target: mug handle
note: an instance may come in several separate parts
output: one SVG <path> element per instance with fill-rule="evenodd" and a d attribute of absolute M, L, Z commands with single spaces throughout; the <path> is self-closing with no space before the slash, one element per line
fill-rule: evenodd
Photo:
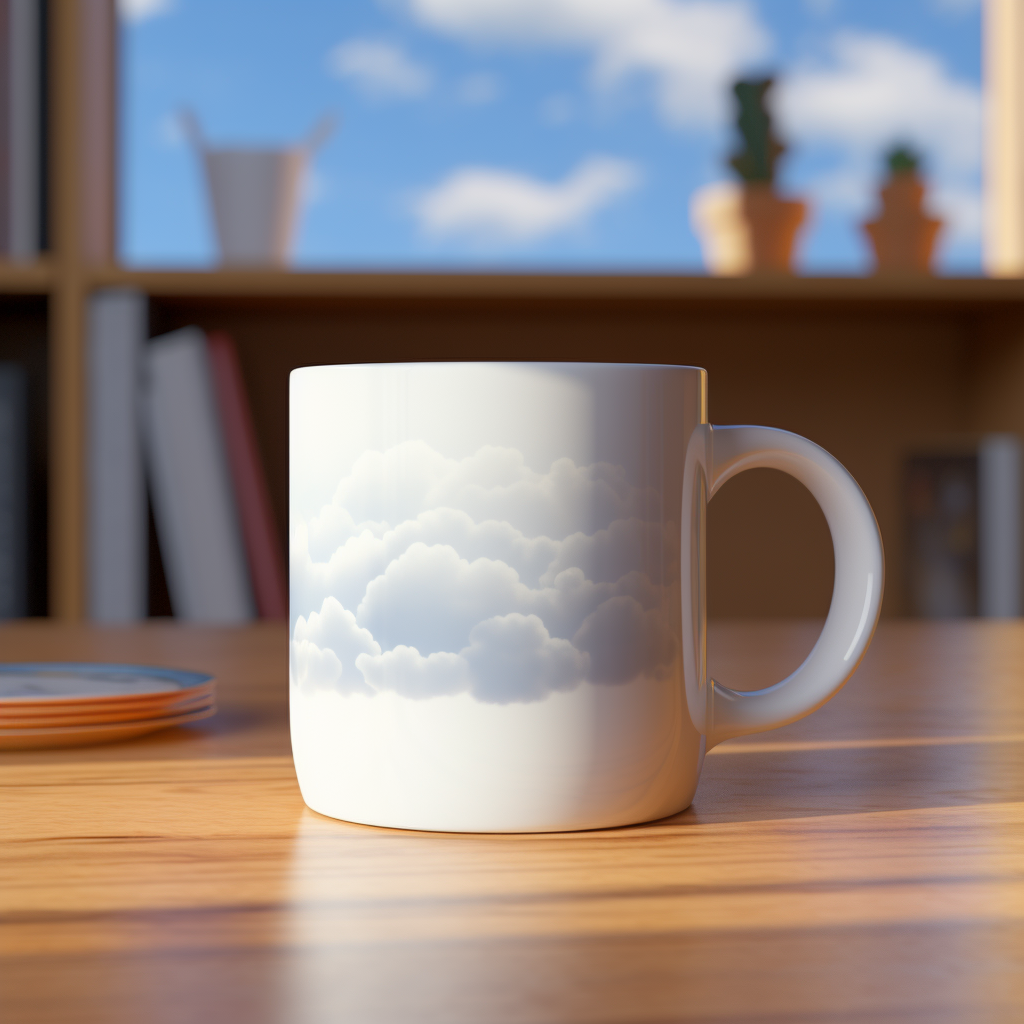
<path fill-rule="evenodd" d="M 833 456 L 806 438 L 780 429 L 757 426 L 713 426 L 710 430 L 708 459 L 711 497 L 727 480 L 750 468 L 774 468 L 792 475 L 810 491 L 823 511 L 833 539 L 835 569 L 833 594 L 827 619 L 815 646 L 800 667 L 783 681 L 756 691 L 735 691 L 710 680 L 706 750 L 725 739 L 782 726 L 805 716 L 825 703 L 843 686 L 857 668 L 870 641 L 879 616 L 884 579 L 884 559 L 879 529 L 870 505 L 853 477 Z"/>

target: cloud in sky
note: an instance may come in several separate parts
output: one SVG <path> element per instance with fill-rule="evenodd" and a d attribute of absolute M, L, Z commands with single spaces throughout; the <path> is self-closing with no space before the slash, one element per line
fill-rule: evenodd
<path fill-rule="evenodd" d="M 829 47 L 831 59 L 827 65 L 798 67 L 780 80 L 775 102 L 786 132 L 792 138 L 808 137 L 831 140 L 852 150 L 875 152 L 897 140 L 911 140 L 950 167 L 975 167 L 979 161 L 982 106 L 979 86 L 951 76 L 936 55 L 887 35 L 845 31 L 835 34 Z"/>
<path fill-rule="evenodd" d="M 497 98 L 500 92 L 500 84 L 495 76 L 485 73 L 477 73 L 466 77 L 459 84 L 457 92 L 458 99 L 463 103 L 469 106 L 482 106 L 492 102 Z"/>
<path fill-rule="evenodd" d="M 932 0 L 932 6 L 942 14 L 965 15 L 975 12 L 981 6 L 981 0 Z"/>
<path fill-rule="evenodd" d="M 711 125 L 721 123 L 728 106 L 727 86 L 739 71 L 769 54 L 772 40 L 758 17 L 755 6 L 742 0 L 695 0 L 408 0 L 408 9 L 420 24 L 441 34 L 475 44 L 557 48 L 581 51 L 591 55 L 591 82 L 606 90 L 636 75 L 651 78 L 660 113 L 672 126 Z"/>
<path fill-rule="evenodd" d="M 459 236 L 489 242 L 526 242 L 542 239 L 561 231 L 583 225 L 600 210 L 639 185 L 642 176 L 635 163 L 607 156 L 592 156 L 582 162 L 560 181 L 547 182 L 520 172 L 490 167 L 465 167 L 454 170 L 437 184 L 421 193 L 413 203 L 413 214 L 422 230 L 435 237 Z"/>
<path fill-rule="evenodd" d="M 975 240 L 981 238 L 983 221 L 983 202 L 980 188 L 939 182 L 931 195 L 929 205 L 933 211 L 941 217 L 955 240 Z"/>
<path fill-rule="evenodd" d="M 170 13 L 174 6 L 174 0 L 117 0 L 117 7 L 119 15 L 124 21 L 131 23 L 137 23 Z"/>
<path fill-rule="evenodd" d="M 979 233 L 981 98 L 979 85 L 951 74 L 938 55 L 889 35 L 844 29 L 831 36 L 819 60 L 804 62 L 781 75 L 775 100 L 784 136 L 796 143 L 823 144 L 837 149 L 841 166 L 811 182 L 808 188 L 817 202 L 861 214 L 869 208 L 879 176 L 883 151 L 895 141 L 906 140 L 922 149 L 935 190 L 934 204 L 955 238 L 976 239 Z M 703 0 L 407 0 L 407 10 L 427 29 L 473 45 L 572 50 L 590 55 L 590 85 L 605 91 L 639 75 L 652 83 L 652 97 L 665 122 L 672 127 L 711 127 L 731 121 L 730 83 L 739 73 L 762 66 L 774 45 L 753 4 L 732 0 L 714 3 Z M 544 237 L 546 223 L 559 224 L 553 194 L 495 172 L 467 169 L 452 176 L 425 197 L 418 210 L 421 225 L 436 234 L 489 234 L 497 238 Z M 936 10 L 963 13 L 977 0 L 931 0 Z M 565 111 L 553 103 L 541 113 L 549 124 L 565 120 Z M 834 13 L 835 3 L 816 0 L 811 6 L 819 13 Z"/>
<path fill-rule="evenodd" d="M 572 97 L 563 93 L 551 94 L 543 100 L 540 107 L 541 120 L 546 124 L 553 126 L 564 125 L 574 118 L 576 107 Z"/>
<path fill-rule="evenodd" d="M 827 17 L 833 15 L 837 10 L 839 6 L 839 0 L 803 0 L 803 6 L 806 11 L 813 16 L 820 17 Z"/>
<path fill-rule="evenodd" d="M 386 689 L 414 699 L 466 692 L 490 704 L 536 700 L 584 682 L 614 685 L 667 672 L 677 656 L 675 632 L 665 623 L 668 595 L 678 578 L 678 529 L 640 518 L 645 507 L 660 508 L 656 495 L 626 485 L 621 468 L 601 464 L 579 467 L 560 459 L 544 474 L 529 469 L 513 449 L 488 447 L 463 460 L 446 459 L 421 442 L 407 442 L 392 449 L 363 455 L 340 484 L 333 500 L 313 521 L 295 524 L 291 548 L 292 607 L 297 612 L 291 647 L 291 680 L 304 690 L 370 694 Z M 378 518 L 360 521 L 361 513 L 380 512 L 369 495 L 387 494 L 391 522 Z M 573 530 L 567 516 L 592 532 Z"/>
<path fill-rule="evenodd" d="M 842 169 L 820 178 L 815 189 L 818 200 L 844 209 L 864 208 L 880 174 L 883 154 L 894 142 L 905 141 L 917 146 L 925 156 L 926 169 L 936 186 L 936 207 L 949 219 L 953 234 L 975 238 L 980 228 L 975 209 L 981 200 L 976 178 L 981 156 L 982 99 L 978 85 L 950 74 L 938 56 L 888 35 L 843 30 L 831 37 L 827 61 L 797 67 L 778 82 L 775 104 L 784 137 L 799 143 L 828 143 L 840 150 L 844 161 Z"/>
<path fill-rule="evenodd" d="M 402 49 L 386 41 L 354 38 L 339 44 L 331 50 L 328 59 L 329 70 L 336 77 L 353 81 L 366 93 L 381 98 L 416 98 L 430 91 L 432 80 L 430 71 L 410 58 Z"/>

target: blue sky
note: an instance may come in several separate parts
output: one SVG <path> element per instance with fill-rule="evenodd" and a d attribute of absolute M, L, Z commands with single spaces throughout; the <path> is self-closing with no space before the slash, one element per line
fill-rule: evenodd
<path fill-rule="evenodd" d="M 980 5 L 973 0 L 322 0 L 123 0 L 121 255 L 130 265 L 211 266 L 216 256 L 201 163 L 180 129 L 178 111 L 194 110 L 211 145 L 286 145 L 301 141 L 323 114 L 335 114 L 340 124 L 312 161 L 294 245 L 294 261 L 299 267 L 589 269 L 702 272 L 701 250 L 689 218 L 694 190 L 730 177 L 725 162 L 733 143 L 728 85 L 739 73 L 772 72 L 777 78 L 773 108 L 789 150 L 782 165 L 780 189 L 808 201 L 813 213 L 800 245 L 799 267 L 807 273 L 860 273 L 871 266 L 858 224 L 873 211 L 882 153 L 894 140 L 910 140 L 925 154 L 932 209 L 946 221 L 938 261 L 943 273 L 980 273 Z"/>

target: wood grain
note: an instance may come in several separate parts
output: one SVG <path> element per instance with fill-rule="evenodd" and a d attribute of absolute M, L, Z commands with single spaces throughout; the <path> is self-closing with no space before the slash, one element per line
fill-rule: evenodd
<path fill-rule="evenodd" d="M 134 630 L 92 630 L 43 624 L 0 629 L 6 658 L 118 658 L 215 671 L 223 711 L 208 722 L 105 748 L 1 755 L 0 1016 L 5 1022 L 319 1022 L 1016 1021 L 1024 1008 L 1024 623 L 942 624 L 885 623 L 854 681 L 817 715 L 775 733 L 727 743 L 708 756 L 694 808 L 671 819 L 632 828 L 563 835 L 478 837 L 389 831 L 333 821 L 303 808 L 288 755 L 285 633 L 278 625 L 215 631 L 156 625 Z M 712 629 L 710 656 L 715 677 L 736 686 L 763 685 L 795 666 L 813 643 L 818 624 L 719 623 Z"/>
<path fill-rule="evenodd" d="M 11 263 L 0 260 L 0 294 L 9 295 L 44 295 L 51 289 L 53 278 L 52 268 L 45 258 L 30 264 Z"/>

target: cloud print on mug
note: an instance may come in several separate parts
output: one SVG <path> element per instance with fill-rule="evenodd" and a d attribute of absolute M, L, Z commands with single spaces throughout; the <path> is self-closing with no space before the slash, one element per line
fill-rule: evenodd
<path fill-rule="evenodd" d="M 679 575 L 679 524 L 663 527 L 662 495 L 628 484 L 623 467 L 604 463 L 578 467 L 570 458 L 556 459 L 545 473 L 533 470 L 515 448 L 486 446 L 464 459 L 451 459 L 415 439 L 382 451 L 364 451 L 335 490 L 333 500 L 311 519 L 293 521 L 291 555 L 292 606 L 291 679 L 300 690 L 372 695 L 385 690 L 415 699 L 466 693 L 490 705 L 537 701 L 587 682 L 609 686 L 665 676 L 676 662 L 678 644 L 668 616 L 680 614 L 670 598 Z"/>

